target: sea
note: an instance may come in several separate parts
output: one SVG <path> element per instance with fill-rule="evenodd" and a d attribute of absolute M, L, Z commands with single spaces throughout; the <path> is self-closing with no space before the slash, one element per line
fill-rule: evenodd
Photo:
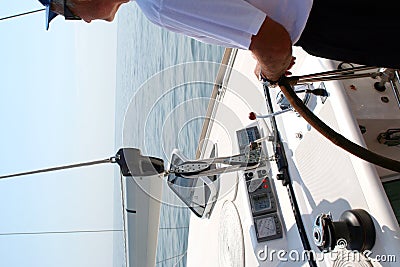
<path fill-rule="evenodd" d="M 120 10 L 118 16 L 118 22 L 116 89 L 116 147 L 129 146 L 140 148 L 143 154 L 162 158 L 167 168 L 172 149 L 177 148 L 189 159 L 194 159 L 213 85 L 225 48 L 220 46 L 205 44 L 191 38 L 165 30 L 149 22 L 133 1 Z M 165 184 L 163 190 L 157 253 L 156 258 L 156 267 L 182 267 L 186 266 L 187 241 L 189 229 L 189 221 L 191 214 L 189 209 L 185 207 Z"/>

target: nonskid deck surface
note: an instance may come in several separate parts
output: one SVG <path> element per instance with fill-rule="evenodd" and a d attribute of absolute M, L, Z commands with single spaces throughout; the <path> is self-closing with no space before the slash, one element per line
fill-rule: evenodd
<path fill-rule="evenodd" d="M 275 117 L 286 150 L 293 187 L 312 252 L 317 253 L 317 266 L 332 266 L 336 264 L 350 264 L 344 257 L 333 259 L 320 252 L 313 242 L 313 224 L 318 214 L 331 212 L 334 220 L 338 220 L 344 211 L 354 209 L 362 209 L 371 213 L 377 234 L 375 245 L 372 250 L 373 255 L 393 255 L 400 261 L 399 227 L 382 185 L 380 178 L 397 176 L 392 172 L 372 165 L 342 150 L 323 137 L 313 129 L 295 112 L 287 112 Z M 268 172 L 268 177 L 275 189 L 277 200 L 277 214 L 282 227 L 282 238 L 260 241 L 256 232 L 257 225 L 250 200 L 244 172 L 222 174 L 219 178 L 219 195 L 209 219 L 192 216 L 190 224 L 188 256 L 188 266 L 290 266 L 310 266 L 306 260 L 288 258 L 289 253 L 296 255 L 304 252 L 303 244 L 300 238 L 287 190 L 276 178 L 278 172 L 275 162 L 271 161 L 262 167 Z M 323 83 L 330 96 L 322 103 L 321 97 L 313 97 L 309 103 L 310 109 L 332 128 L 354 142 L 366 146 L 375 152 L 400 161 L 399 147 L 390 147 L 378 142 L 375 135 L 395 127 L 399 128 L 400 117 L 391 88 L 379 93 L 373 88 L 374 80 L 362 80 L 331 81 Z M 255 62 L 248 51 L 235 51 L 234 64 L 224 91 L 220 91 L 217 95 L 218 102 L 214 107 L 212 119 L 208 126 L 207 144 L 203 149 L 202 157 L 206 159 L 212 150 L 219 156 L 229 156 L 239 152 L 237 131 L 257 125 L 262 137 L 266 138 L 271 135 L 271 126 L 268 119 L 253 122 L 248 119 L 249 111 L 261 114 L 267 113 L 262 86 L 253 73 Z M 324 60 L 306 55 L 300 50 L 295 50 L 297 61 L 292 71 L 294 75 L 299 75 L 335 69 L 340 62 Z M 266 140 L 263 144 L 268 157 L 273 155 L 272 143 Z M 367 259 L 362 257 L 358 262 L 352 261 L 353 266 L 365 266 Z M 286 253 L 282 258 L 268 256 L 271 251 Z M 273 100 L 279 95 L 279 88 L 270 89 Z M 280 107 L 277 103 L 273 103 L 274 111 L 279 111 Z M 384 266 L 396 266 L 395 262 L 386 262 Z M 380 266 L 381 262 L 371 261 L 372 266 Z M 268 217 L 269 212 L 255 217 Z M 389 102 L 382 102 L 383 97 L 389 98 Z M 368 106 L 372 107 L 371 115 L 367 110 Z M 265 220 L 264 224 L 272 220 Z"/>

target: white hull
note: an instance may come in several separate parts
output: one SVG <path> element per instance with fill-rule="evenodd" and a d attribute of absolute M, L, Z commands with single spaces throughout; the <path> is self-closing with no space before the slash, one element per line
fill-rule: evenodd
<path fill-rule="evenodd" d="M 154 267 L 156 264 L 156 255 L 159 226 L 162 191 L 162 177 L 158 176 L 151 176 L 149 177 L 131 177 L 125 178 L 125 208 L 124 214 L 125 218 L 126 236 L 126 246 L 127 266 L 134 267 Z"/>

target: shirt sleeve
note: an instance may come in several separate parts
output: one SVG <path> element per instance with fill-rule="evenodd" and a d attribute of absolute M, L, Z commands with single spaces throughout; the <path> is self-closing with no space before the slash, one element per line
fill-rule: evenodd
<path fill-rule="evenodd" d="M 265 13 L 243 0 L 159 0 L 158 5 L 151 8 L 152 12 L 158 12 L 158 14 L 144 14 L 151 20 L 157 24 L 172 31 L 184 34 L 191 37 L 206 43 L 215 44 L 227 47 L 244 49 L 248 49 L 251 41 L 251 37 L 257 33 L 266 17 Z"/>

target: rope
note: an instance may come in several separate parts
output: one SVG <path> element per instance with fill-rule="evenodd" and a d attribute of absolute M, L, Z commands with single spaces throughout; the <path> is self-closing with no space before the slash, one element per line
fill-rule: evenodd
<path fill-rule="evenodd" d="M 69 165 L 67 165 L 55 167 L 31 171 L 19 173 L 0 176 L 0 179 L 3 179 L 15 177 L 28 175 L 42 173 L 55 171 L 67 169 L 76 168 L 81 167 L 94 165 L 108 163 L 115 163 L 115 157 L 112 157 L 108 159 L 94 161 Z"/>

